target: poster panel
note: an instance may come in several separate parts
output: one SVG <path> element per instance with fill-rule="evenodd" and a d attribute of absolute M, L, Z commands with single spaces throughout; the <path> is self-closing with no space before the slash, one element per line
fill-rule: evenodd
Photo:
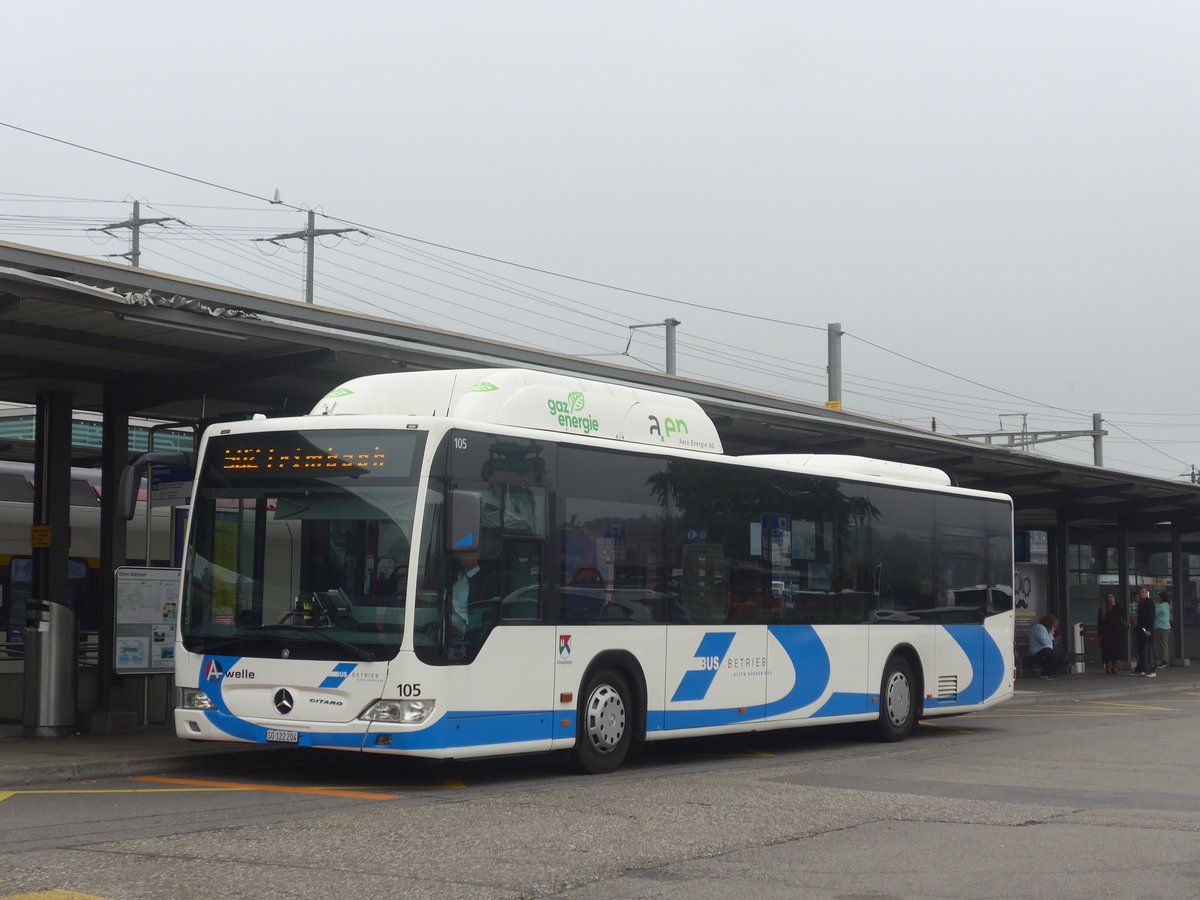
<path fill-rule="evenodd" d="M 115 569 L 115 638 L 114 669 L 117 674 L 170 674 L 174 668 L 175 633 L 181 574 L 180 568 L 126 566 Z"/>

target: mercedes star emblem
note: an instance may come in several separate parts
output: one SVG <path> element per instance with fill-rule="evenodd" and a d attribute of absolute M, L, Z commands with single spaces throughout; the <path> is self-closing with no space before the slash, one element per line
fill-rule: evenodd
<path fill-rule="evenodd" d="M 274 695 L 274 705 L 276 709 L 281 715 L 285 715 L 291 712 L 294 707 L 294 700 L 290 692 L 286 689 L 280 689 Z"/>

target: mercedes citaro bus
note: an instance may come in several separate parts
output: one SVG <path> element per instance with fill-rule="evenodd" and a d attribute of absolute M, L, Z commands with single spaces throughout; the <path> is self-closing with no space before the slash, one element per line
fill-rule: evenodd
<path fill-rule="evenodd" d="M 849 456 L 724 456 L 715 425 L 690 398 L 516 368 L 371 375 L 339 385 L 307 416 L 221 424 L 208 428 L 198 452 L 177 633 L 177 733 L 186 739 L 273 743 L 435 758 L 455 758 L 565 750 L 585 772 L 609 772 L 646 741 L 848 722 L 873 723 L 882 740 L 903 740 L 919 719 L 981 710 L 1010 697 L 1013 691 L 1012 504 L 1007 496 L 958 488 L 939 470 Z"/>

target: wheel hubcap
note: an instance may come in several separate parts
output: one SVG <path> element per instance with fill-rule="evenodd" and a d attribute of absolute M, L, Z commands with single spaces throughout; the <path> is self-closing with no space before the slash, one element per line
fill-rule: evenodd
<path fill-rule="evenodd" d="M 592 747 L 600 753 L 610 753 L 619 743 L 624 733 L 626 725 L 626 713 L 624 704 L 618 692 L 612 686 L 604 684 L 597 687 L 590 696 L 587 706 L 586 734 Z"/>
<path fill-rule="evenodd" d="M 888 680 L 885 693 L 886 713 L 891 723 L 897 727 L 902 726 L 908 719 L 911 709 L 911 691 L 907 680 L 902 673 L 894 672 Z"/>

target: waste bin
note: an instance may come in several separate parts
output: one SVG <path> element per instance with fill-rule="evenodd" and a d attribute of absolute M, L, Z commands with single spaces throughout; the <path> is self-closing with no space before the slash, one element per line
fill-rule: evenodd
<path fill-rule="evenodd" d="M 1072 629 L 1072 643 L 1069 649 L 1068 661 L 1069 671 L 1075 674 L 1081 674 L 1085 672 L 1086 664 L 1090 661 L 1088 655 L 1089 637 L 1099 662 L 1099 653 L 1094 626 L 1091 627 L 1089 636 L 1089 627 L 1083 622 L 1076 622 Z"/>
<path fill-rule="evenodd" d="M 78 626 L 75 612 L 63 604 L 31 600 L 26 607 L 23 731 L 26 737 L 59 737 L 72 734 L 76 731 Z"/>
<path fill-rule="evenodd" d="M 1084 658 L 1087 667 L 1098 668 L 1103 664 L 1103 656 L 1100 644 L 1097 623 L 1079 623 L 1082 630 L 1082 642 Z"/>

